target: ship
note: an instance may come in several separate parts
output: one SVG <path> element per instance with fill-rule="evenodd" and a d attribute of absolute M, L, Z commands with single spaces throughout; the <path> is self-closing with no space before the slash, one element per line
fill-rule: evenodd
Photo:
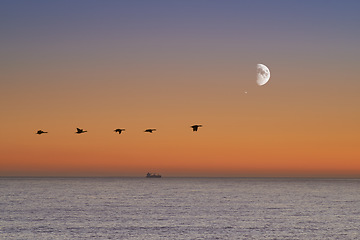
<path fill-rule="evenodd" d="M 148 172 L 146 176 L 146 178 L 161 178 L 161 175 L 160 174 L 152 173 Z"/>

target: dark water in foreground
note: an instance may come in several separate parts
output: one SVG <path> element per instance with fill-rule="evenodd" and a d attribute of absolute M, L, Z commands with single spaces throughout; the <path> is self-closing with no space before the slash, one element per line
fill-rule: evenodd
<path fill-rule="evenodd" d="M 167 178 L 157 179 L 135 178 L 0 178 L 0 239 L 360 239 L 360 180 L 279 179 L 206 178 Z"/>

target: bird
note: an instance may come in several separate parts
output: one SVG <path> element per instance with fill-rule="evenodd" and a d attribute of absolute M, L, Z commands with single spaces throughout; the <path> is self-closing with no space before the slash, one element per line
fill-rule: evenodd
<path fill-rule="evenodd" d="M 35 133 L 39 135 L 40 135 L 44 133 L 48 133 L 49 132 L 45 132 L 41 130 L 39 130 Z"/>
<path fill-rule="evenodd" d="M 122 131 L 125 131 L 125 129 L 115 129 L 114 132 L 118 132 L 120 135 Z"/>
<path fill-rule="evenodd" d="M 78 134 L 79 134 L 87 132 L 87 131 L 82 130 L 84 129 L 77 128 L 77 132 L 74 132 Z"/>
<path fill-rule="evenodd" d="M 153 133 L 151 132 L 156 131 L 156 129 L 147 129 L 143 132 L 146 132 Z"/>
<path fill-rule="evenodd" d="M 194 130 L 192 131 L 198 131 L 198 128 L 203 126 L 201 125 L 194 125 L 190 127 Z"/>

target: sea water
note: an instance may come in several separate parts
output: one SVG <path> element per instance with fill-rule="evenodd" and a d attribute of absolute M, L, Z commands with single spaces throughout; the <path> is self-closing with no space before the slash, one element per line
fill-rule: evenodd
<path fill-rule="evenodd" d="M 165 178 L 157 179 L 135 178 L 0 178 L 0 239 L 208 239 L 360 239 L 360 181 L 339 179 L 282 179 L 260 178 Z"/>

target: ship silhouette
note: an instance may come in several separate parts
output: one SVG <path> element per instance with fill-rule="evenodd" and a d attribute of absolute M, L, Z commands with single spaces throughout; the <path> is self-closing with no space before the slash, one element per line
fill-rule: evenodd
<path fill-rule="evenodd" d="M 161 175 L 160 174 L 152 173 L 148 172 L 146 176 L 146 178 L 161 178 Z"/>

